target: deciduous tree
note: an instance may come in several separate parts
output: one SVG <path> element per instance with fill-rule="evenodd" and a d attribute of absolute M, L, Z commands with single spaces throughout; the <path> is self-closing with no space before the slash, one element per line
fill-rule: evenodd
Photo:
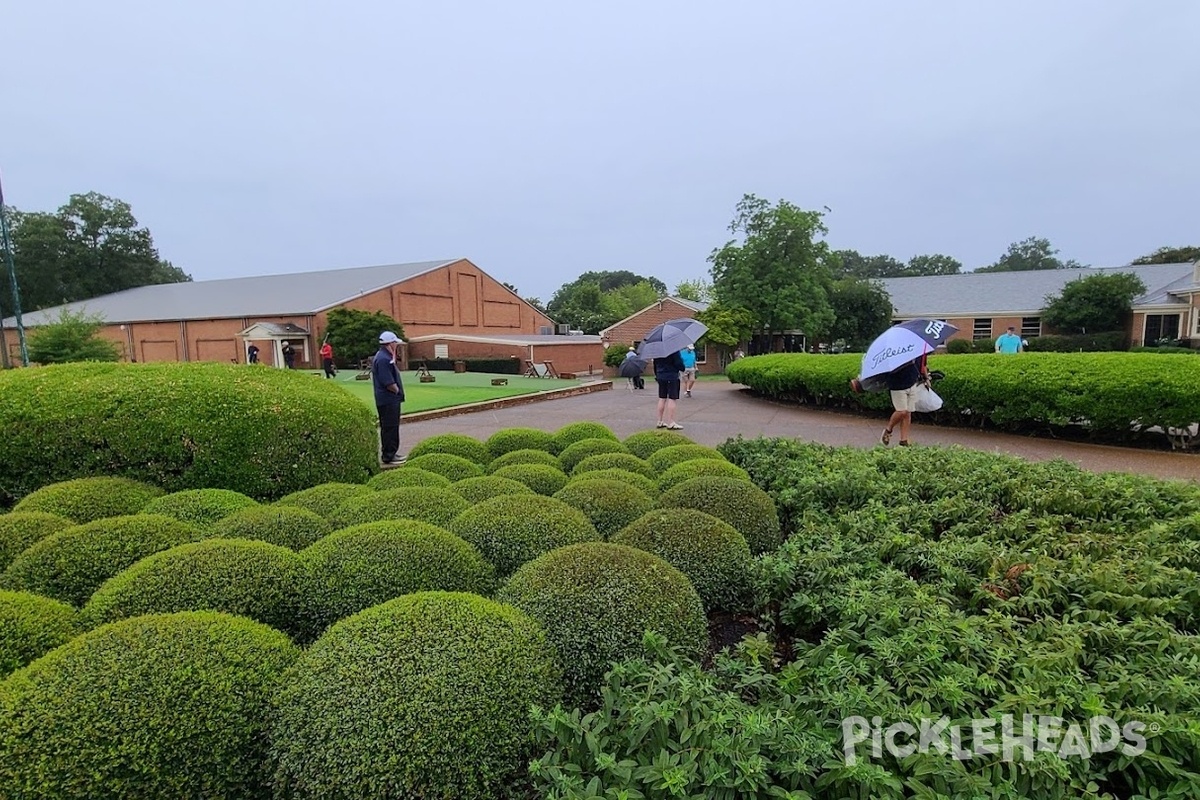
<path fill-rule="evenodd" d="M 682 281 L 677 285 L 674 293 L 676 297 L 695 302 L 711 302 L 713 298 L 712 293 L 712 285 L 708 282 L 702 279 L 686 280 Z"/>
<path fill-rule="evenodd" d="M 1195 262 L 1200 259 L 1200 246 L 1185 246 L 1181 247 L 1161 247 L 1149 254 L 1134 260 L 1131 264 L 1138 265 L 1170 264 Z"/>
<path fill-rule="evenodd" d="M 1129 273 L 1116 272 L 1108 274 L 1095 274 L 1072 281 L 1065 286 L 1059 295 L 1048 296 L 1042 318 L 1047 325 L 1062 331 L 1072 333 L 1094 333 L 1122 330 L 1132 309 L 1132 300 L 1145 291 L 1145 285 L 1137 276 Z"/>
<path fill-rule="evenodd" d="M 42 365 L 89 361 L 115 362 L 121 359 L 121 348 L 116 344 L 98 335 L 105 321 L 99 316 L 62 309 L 54 321 L 31 329 L 27 342 L 30 361 Z"/>
<path fill-rule="evenodd" d="M 846 278 L 834 283 L 830 293 L 830 301 L 835 314 L 835 320 L 830 335 L 831 340 L 844 340 L 851 348 L 862 349 L 891 325 L 894 310 L 889 295 L 877 282 Z"/>
<path fill-rule="evenodd" d="M 344 308 L 335 308 L 328 311 L 326 334 L 338 360 L 343 363 L 356 363 L 361 360 L 372 356 L 379 348 L 379 335 L 384 331 L 393 331 L 401 340 L 405 338 L 403 327 L 398 321 L 381 312 L 373 312 Z"/>
<path fill-rule="evenodd" d="M 1052 246 L 1048 239 L 1037 237 L 1030 237 L 1025 240 L 1010 244 L 1005 254 L 994 264 L 975 270 L 979 272 L 1023 271 L 1078 268 L 1085 266 L 1073 260 L 1063 261 L 1058 258 L 1059 251 Z"/>

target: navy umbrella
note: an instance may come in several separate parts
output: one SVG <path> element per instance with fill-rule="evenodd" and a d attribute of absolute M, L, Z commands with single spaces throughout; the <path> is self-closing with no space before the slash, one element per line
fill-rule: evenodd
<path fill-rule="evenodd" d="M 879 391 L 886 387 L 886 374 L 931 352 L 944 343 L 958 328 L 942 320 L 914 319 L 891 327 L 872 342 L 863 357 L 858 381 L 863 391 Z"/>
<path fill-rule="evenodd" d="M 708 330 L 704 324 L 692 318 L 680 318 L 666 321 L 652 329 L 643 340 L 638 349 L 638 356 L 644 359 L 664 358 L 693 344 Z"/>

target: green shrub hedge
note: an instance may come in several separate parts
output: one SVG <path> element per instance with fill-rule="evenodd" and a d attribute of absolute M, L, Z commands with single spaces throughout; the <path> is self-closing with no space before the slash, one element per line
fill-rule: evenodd
<path fill-rule="evenodd" d="M 41 511 L 15 512 L 0 515 L 0 574 L 4 571 L 16 556 L 40 540 L 74 525 L 73 521 L 59 515 Z"/>
<path fill-rule="evenodd" d="M 522 564 L 546 552 L 565 545 L 597 540 L 601 537 L 583 512 L 553 497 L 517 495 L 495 497 L 477 504 L 465 511 L 448 526 L 451 531 L 476 547 L 495 568 L 498 578 L 506 577 Z"/>
<path fill-rule="evenodd" d="M 405 465 L 399 469 L 421 469 L 438 474 L 447 478 L 452 482 L 472 477 L 477 477 L 484 474 L 483 468 L 475 462 L 462 457 L 451 454 L 439 453 L 431 453 L 414 458 L 410 457 Z"/>
<path fill-rule="evenodd" d="M 490 436 L 486 442 L 487 449 L 493 459 L 511 451 L 525 449 L 540 449 L 549 452 L 553 446 L 553 437 L 550 433 L 537 429 L 525 427 L 514 427 L 497 431 Z"/>
<path fill-rule="evenodd" d="M 591 456 L 610 453 L 629 453 L 628 448 L 614 438 L 594 438 L 577 441 L 565 448 L 559 455 L 559 461 L 564 471 L 570 473 L 578 463 Z"/>
<path fill-rule="evenodd" d="M 43 486 L 28 494 L 14 507 L 13 511 L 26 512 L 38 511 L 55 514 L 81 524 L 108 517 L 121 516 L 138 513 L 150 502 L 164 494 L 163 490 L 153 486 L 126 478 L 106 477 L 90 477 L 58 482 Z"/>
<path fill-rule="evenodd" d="M 299 551 L 332 532 L 334 528 L 328 520 L 314 512 L 297 506 L 260 505 L 239 510 L 220 520 L 212 526 L 211 532 L 214 537 L 229 539 L 247 539 L 265 542 Z"/>
<path fill-rule="evenodd" d="M 473 546 L 440 527 L 411 519 L 364 524 L 344 529 L 314 544 L 300 554 L 312 573 L 304 601 L 304 623 L 308 635 L 314 637 L 331 624 L 364 609 L 402 595 L 429 590 L 460 591 L 488 595 L 494 587 L 494 570 Z"/>
<path fill-rule="evenodd" d="M 487 475 L 479 477 L 467 479 L 453 483 L 450 488 L 472 504 L 497 496 L 519 494 L 529 495 L 536 494 L 529 486 L 519 481 L 493 475 Z"/>
<path fill-rule="evenodd" d="M 372 488 L 362 484 L 351 484 L 340 482 L 329 482 L 291 493 L 277 500 L 274 505 L 279 506 L 298 507 L 314 512 L 327 519 L 332 518 L 337 508 L 351 498 L 372 492 Z"/>
<path fill-rule="evenodd" d="M 687 576 L 700 596 L 707 611 L 739 611 L 745 609 L 751 598 L 753 559 L 745 538 L 729 524 L 704 512 L 683 508 L 653 510 L 626 526 L 611 539 L 612 543 L 634 547 L 662 558 Z"/>
<path fill-rule="evenodd" d="M 299 555 L 287 548 L 260 541 L 244 539 L 210 539 L 178 546 L 146 557 L 108 580 L 95 592 L 80 613 L 80 623 L 88 627 L 146 614 L 212 610 L 250 618 L 291 634 L 297 634 L 302 588 L 306 575 L 305 566 Z"/>
<path fill-rule="evenodd" d="M 645 461 L 630 453 L 613 452 L 594 455 L 586 458 L 576 464 L 572 472 L 573 478 L 585 473 L 613 469 L 619 469 L 653 478 L 655 472 Z"/>
<path fill-rule="evenodd" d="M 352 497 L 336 509 L 331 520 L 336 529 L 373 522 L 404 519 L 417 520 L 444 527 L 460 513 L 469 507 L 468 502 L 451 489 L 420 486 L 409 486 Z"/>
<path fill-rule="evenodd" d="M 49 651 L 67 642 L 78 633 L 76 611 L 66 603 L 26 592 L 0 591 L 0 679 L 17 669 L 23 667 Z"/>
<path fill-rule="evenodd" d="M 545 450 L 531 449 L 524 449 L 511 451 L 492 460 L 487 466 L 486 470 L 489 474 L 507 466 L 518 464 L 539 464 L 553 467 L 561 470 L 561 464 L 558 458 Z"/>
<path fill-rule="evenodd" d="M 639 518 L 653 507 L 655 501 L 643 491 L 623 481 L 606 479 L 571 481 L 552 497 L 582 511 L 586 515 L 602 538 L 607 539 L 631 522 Z"/>
<path fill-rule="evenodd" d="M 492 457 L 486 445 L 473 437 L 464 434 L 454 433 L 445 433 L 426 438 L 417 443 L 408 453 L 408 458 L 413 459 L 430 453 L 443 453 L 456 455 L 471 461 L 481 466 L 486 466 Z"/>
<path fill-rule="evenodd" d="M 327 481 L 363 482 L 378 469 L 378 435 L 374 412 L 348 392 L 330 392 L 330 387 L 300 372 L 212 363 L 195 362 L 140 364 L 65 364 L 30 370 L 10 370 L 0 374 L 0 492 L 0 506 L 7 506 L 39 487 L 62 480 L 93 475 L 112 475 L 136 479 L 172 491 L 194 488 L 227 488 L 261 499 L 270 499 Z"/>
<path fill-rule="evenodd" d="M 618 468 L 605 468 L 607 469 L 588 470 L 572 476 L 567 485 L 584 480 L 617 480 L 628 484 L 642 491 L 652 498 L 657 498 L 658 490 L 654 481 L 641 473 Z"/>
<path fill-rule="evenodd" d="M 654 474 L 660 476 L 673 466 L 690 460 L 707 458 L 720 461 L 726 461 L 725 457 L 715 448 L 694 444 L 676 445 L 660 449 L 647 458 L 646 462 L 650 467 Z"/>
<path fill-rule="evenodd" d="M 300 653 L 284 634 L 259 623 L 213 611 L 139 617 L 108 625 L 75 638 L 6 679 L 0 711 L 0 785 L 10 798 L 133 798 L 159 800 L 199 797 L 257 800 L 270 795 L 267 744 L 269 705 L 282 673 Z"/>
<path fill-rule="evenodd" d="M 728 477 L 747 481 L 751 480 L 750 475 L 743 469 L 725 460 L 717 460 L 709 458 L 700 458 L 677 463 L 661 473 L 658 482 L 658 491 L 665 491 L 684 481 L 699 477 L 712 476 Z"/>
<path fill-rule="evenodd" d="M 781 530 L 777 509 L 770 495 L 752 484 L 739 479 L 716 476 L 705 476 L 679 483 L 661 495 L 659 505 L 664 508 L 685 508 L 705 512 L 728 523 L 744 536 L 753 554 L 772 551 L 781 544 Z"/>
<path fill-rule="evenodd" d="M 538 494 L 548 496 L 552 495 L 568 483 L 568 477 L 560 468 L 539 464 L 513 464 L 496 470 L 492 475 L 517 481 L 524 484 Z"/>
<path fill-rule="evenodd" d="M 614 441 L 618 441 L 617 437 L 608 427 L 601 423 L 593 421 L 579 421 L 565 424 L 553 434 L 552 445 L 552 452 L 557 455 L 561 453 L 571 445 L 577 442 L 589 439 L 610 439 Z"/>
<path fill-rule="evenodd" d="M 297 662 L 278 697 L 272 736 L 277 797 L 318 799 L 368 797 L 423 798 L 493 798 L 518 796 L 510 785 L 520 781 L 532 751 L 531 706 L 553 706 L 562 692 L 551 649 L 539 624 L 517 610 L 471 594 L 424 592 L 403 596 L 334 624 Z"/>
<path fill-rule="evenodd" d="M 66 602 L 78 607 L 83 605 L 97 588 L 107 580 L 141 559 L 159 551 L 204 538 L 208 534 L 204 529 L 163 515 L 139 514 L 104 519 L 73 527 L 47 537 L 20 554 L 0 577 L 0 588 L 29 591 Z"/>
<path fill-rule="evenodd" d="M 645 459 L 658 450 L 670 446 L 685 444 L 693 444 L 692 440 L 675 431 L 663 429 L 655 429 L 634 433 L 622 441 L 630 452 L 640 458 Z"/>
<path fill-rule="evenodd" d="M 172 493 L 155 499 L 142 508 L 142 513 L 151 514 L 160 514 L 203 527 L 210 526 L 237 511 L 258 506 L 258 502 L 239 492 L 226 489 L 193 489 Z"/>
<path fill-rule="evenodd" d="M 693 655 L 699 655 L 707 641 L 707 625 L 701 601 L 694 587 L 681 572 L 659 557 L 631 547 L 605 543 L 587 543 L 558 548 L 523 565 L 499 591 L 496 598 L 519 608 L 541 623 L 556 651 L 566 676 L 568 701 L 587 706 L 598 696 L 604 674 L 612 662 L 641 654 L 645 631 L 653 630 Z"/>
<path fill-rule="evenodd" d="M 390 469 L 372 477 L 366 484 L 374 490 L 385 490 L 411 486 L 421 486 L 447 488 L 453 481 L 444 475 L 418 467 L 407 466 L 404 468 Z"/>
<path fill-rule="evenodd" d="M 1098 352 L 1127 350 L 1128 340 L 1124 331 L 1116 331 L 1082 335 L 1048 335 L 1028 338 L 1026 352 Z M 991 348 L 994 352 L 994 341 Z"/>

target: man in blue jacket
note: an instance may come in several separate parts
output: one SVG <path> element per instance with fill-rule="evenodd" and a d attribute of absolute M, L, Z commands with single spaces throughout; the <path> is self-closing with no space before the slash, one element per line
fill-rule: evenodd
<path fill-rule="evenodd" d="M 397 465 L 404 462 L 405 458 L 397 455 L 399 448 L 399 432 L 401 405 L 404 400 L 404 392 L 396 360 L 396 355 L 401 339 L 392 331 L 383 331 L 379 338 L 380 347 L 372 362 L 371 369 L 376 406 L 379 417 L 382 463 L 386 465 Z"/>

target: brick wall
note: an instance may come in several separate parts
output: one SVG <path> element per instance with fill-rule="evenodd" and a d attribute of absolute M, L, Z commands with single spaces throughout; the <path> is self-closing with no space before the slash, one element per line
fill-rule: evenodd
<path fill-rule="evenodd" d="M 448 356 L 451 360 L 481 358 L 512 358 L 518 360 L 523 372 L 526 360 L 538 362 L 552 361 L 556 371 L 583 374 L 591 372 L 599 373 L 603 372 L 603 347 L 596 343 L 563 343 L 524 345 L 512 343 L 468 342 L 446 339 L 409 343 L 409 362 L 435 358 L 435 345 L 442 344 L 447 347 Z"/>
<path fill-rule="evenodd" d="M 602 335 L 605 345 L 629 345 L 640 341 L 656 326 L 672 319 L 687 318 L 695 318 L 696 311 L 669 298 L 664 298 L 655 305 L 603 331 Z M 697 367 L 699 373 L 718 373 L 722 371 L 719 359 L 719 347 L 709 346 L 697 351 L 698 362 Z M 607 368 L 604 373 L 610 377 L 617 374 L 617 369 Z M 647 364 L 647 374 L 651 365 Z"/>

